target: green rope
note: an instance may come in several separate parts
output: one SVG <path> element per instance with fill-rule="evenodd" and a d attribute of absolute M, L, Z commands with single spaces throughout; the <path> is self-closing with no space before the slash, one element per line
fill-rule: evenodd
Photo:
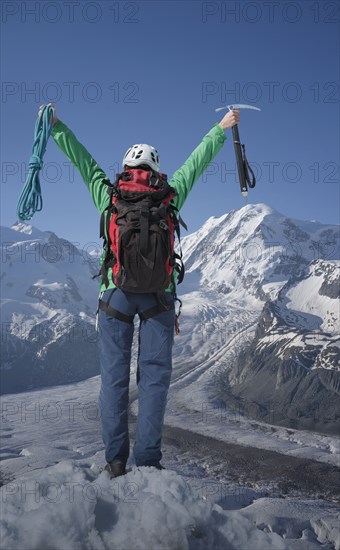
<path fill-rule="evenodd" d="M 17 215 L 20 220 L 25 221 L 32 219 L 35 212 L 42 210 L 42 202 L 41 189 L 39 177 L 39 173 L 43 164 L 42 160 L 46 149 L 47 143 L 53 127 L 54 121 L 54 109 L 50 106 L 44 106 L 36 122 L 34 136 L 34 140 L 32 150 L 32 154 L 29 161 L 29 168 L 25 184 L 18 201 L 17 208 Z"/>

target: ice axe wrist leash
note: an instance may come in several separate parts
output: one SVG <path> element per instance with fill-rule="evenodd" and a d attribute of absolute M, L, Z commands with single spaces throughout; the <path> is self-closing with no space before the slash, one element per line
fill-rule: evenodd
<path fill-rule="evenodd" d="M 241 188 L 242 197 L 247 198 L 248 192 L 248 188 L 254 188 L 256 184 L 256 179 L 253 171 L 251 168 L 245 153 L 245 145 L 241 143 L 239 133 L 238 126 L 237 124 L 232 127 L 234 147 L 237 165 L 240 188 Z M 262 110 L 252 105 L 242 104 L 235 104 L 217 108 L 215 109 L 215 113 L 225 109 L 229 109 L 229 111 L 237 109 L 241 109 L 245 108 L 260 111 Z M 250 176 L 251 173 L 252 179 Z"/>

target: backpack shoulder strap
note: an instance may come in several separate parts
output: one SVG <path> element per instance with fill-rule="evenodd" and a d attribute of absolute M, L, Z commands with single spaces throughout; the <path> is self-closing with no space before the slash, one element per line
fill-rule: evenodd
<path fill-rule="evenodd" d="M 116 178 L 115 183 L 111 183 L 109 179 L 103 180 L 103 183 L 107 185 L 107 192 L 110 198 L 109 203 L 105 210 L 102 213 L 100 219 L 100 234 L 99 236 L 105 240 L 108 233 L 108 226 L 110 219 L 111 215 L 115 210 L 114 202 L 113 201 L 113 197 L 119 197 L 120 194 L 118 184 L 121 174 L 117 174 Z M 105 220 L 106 222 L 106 235 L 104 230 L 105 226 Z"/>

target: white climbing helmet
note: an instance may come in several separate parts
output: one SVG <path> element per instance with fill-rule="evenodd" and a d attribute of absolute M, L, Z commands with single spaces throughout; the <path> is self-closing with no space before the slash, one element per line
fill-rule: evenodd
<path fill-rule="evenodd" d="M 127 150 L 123 158 L 123 168 L 126 164 L 131 167 L 136 167 L 142 164 L 145 164 L 151 167 L 154 171 L 159 172 L 160 165 L 160 161 L 158 151 L 153 147 L 149 145 L 145 144 L 135 144 Z"/>

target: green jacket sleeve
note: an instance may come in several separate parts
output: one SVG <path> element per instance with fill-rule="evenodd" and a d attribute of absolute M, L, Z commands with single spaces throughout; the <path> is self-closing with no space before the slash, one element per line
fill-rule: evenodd
<path fill-rule="evenodd" d="M 77 139 L 74 134 L 62 121 L 58 120 L 54 126 L 51 133 L 55 142 L 70 161 L 79 171 L 86 185 L 89 190 L 94 203 L 97 209 L 101 212 L 105 209 L 109 202 L 109 197 L 107 193 L 107 185 L 102 181 L 108 177 L 85 148 Z"/>
<path fill-rule="evenodd" d="M 194 184 L 223 146 L 226 136 L 224 131 L 217 123 L 204 137 L 201 142 L 181 167 L 173 175 L 169 183 L 177 192 L 177 195 L 173 202 L 173 203 L 180 211 L 186 199 Z"/>

